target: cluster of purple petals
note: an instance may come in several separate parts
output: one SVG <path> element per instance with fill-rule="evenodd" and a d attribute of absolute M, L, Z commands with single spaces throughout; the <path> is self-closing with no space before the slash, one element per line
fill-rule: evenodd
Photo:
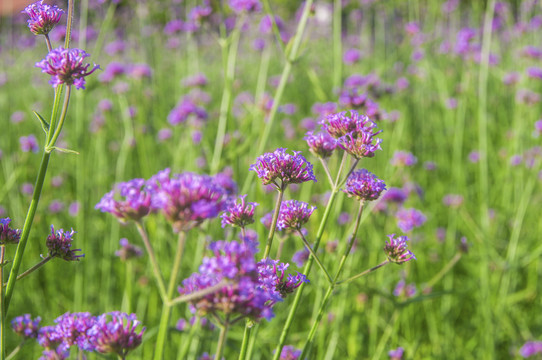
<path fill-rule="evenodd" d="M 405 151 L 395 151 L 393 156 L 390 162 L 393 166 L 402 167 L 409 167 L 414 165 L 417 163 L 417 159 L 412 153 Z"/>
<path fill-rule="evenodd" d="M 339 102 L 343 107 L 356 109 L 364 113 L 369 117 L 375 120 L 379 120 L 382 119 L 383 115 L 380 110 L 379 104 L 370 99 L 368 93 L 362 92 L 359 88 L 347 89 L 342 90 L 339 96 Z"/>
<path fill-rule="evenodd" d="M 409 240 L 407 236 L 399 236 L 395 237 L 395 233 L 388 236 L 389 240 L 386 243 L 384 249 L 389 261 L 394 263 L 401 264 L 408 261 L 412 259 L 417 259 L 411 251 L 407 249 L 407 241 Z"/>
<path fill-rule="evenodd" d="M 202 21 L 210 16 L 212 12 L 212 9 L 210 5 L 209 6 L 209 1 L 204 0 L 202 5 L 196 6 L 191 9 L 188 15 L 188 19 L 189 19 L 191 24 L 194 24 L 199 25 Z"/>
<path fill-rule="evenodd" d="M 21 234 L 21 229 L 12 229 L 9 225 L 12 219 L 8 218 L 0 218 L 0 244 L 4 245 L 7 244 L 18 244 Z"/>
<path fill-rule="evenodd" d="M 277 221 L 277 230 L 286 230 L 284 229 L 300 230 L 301 228 L 309 219 L 316 207 L 312 206 L 304 202 L 295 200 L 288 200 L 282 202 Z"/>
<path fill-rule="evenodd" d="M 27 14 L 30 19 L 26 21 L 31 32 L 37 35 L 46 35 L 58 24 L 64 11 L 55 5 L 50 5 L 44 4 L 44 0 L 41 0 L 27 6 L 22 12 Z"/>
<path fill-rule="evenodd" d="M 200 73 L 187 77 L 182 80 L 182 85 L 186 87 L 201 87 L 207 85 L 208 81 L 207 77 L 203 73 Z"/>
<path fill-rule="evenodd" d="M 293 184 L 302 183 L 311 180 L 317 182 L 313 172 L 313 166 L 302 156 L 300 152 L 294 151 L 292 155 L 288 154 L 284 148 L 280 148 L 271 153 L 266 153 L 256 159 L 256 163 L 251 165 L 249 170 L 256 172 L 258 177 L 262 180 L 264 185 L 272 184 L 278 189 L 282 189 L 288 184 Z"/>
<path fill-rule="evenodd" d="M 404 209 L 406 208 L 402 208 L 397 211 L 396 216 L 398 223 L 398 227 L 404 232 L 410 232 L 413 228 L 418 227 L 422 225 L 426 222 L 427 218 L 423 213 L 416 209 L 412 208 Z"/>
<path fill-rule="evenodd" d="M 140 345 L 142 341 L 142 335 L 145 330 L 144 326 L 139 332 L 135 329 L 141 324 L 137 319 L 135 314 L 129 314 L 118 312 L 112 312 L 100 315 L 95 318 L 93 326 L 89 329 L 86 334 L 91 345 L 94 350 L 100 353 L 108 353 L 117 354 L 124 359 L 127 353 Z"/>
<path fill-rule="evenodd" d="M 146 180 L 142 179 L 134 179 L 127 182 L 123 182 L 116 184 L 115 189 L 105 195 L 95 207 L 95 209 L 110 213 L 117 218 L 123 223 L 130 221 L 138 221 L 149 213 L 151 208 L 151 195 L 146 189 Z"/>
<path fill-rule="evenodd" d="M 286 345 L 288 346 L 284 346 L 281 352 L 280 356 L 280 360 L 297 360 L 301 357 L 302 351 L 297 349 L 290 345 Z"/>
<path fill-rule="evenodd" d="M 169 169 L 165 169 L 150 178 L 147 183 L 147 188 L 151 195 L 151 210 L 162 212 L 166 218 L 172 225 L 175 231 L 185 231 L 197 226 L 207 219 L 216 217 L 227 208 L 231 201 L 231 194 L 236 191 L 236 184 L 227 174 L 221 173 L 214 176 L 202 175 L 189 172 L 171 175 Z"/>
<path fill-rule="evenodd" d="M 73 313 L 68 312 L 55 319 L 56 325 L 43 327 L 39 329 L 37 337 L 39 344 L 45 349 L 40 359 L 49 360 L 68 359 L 70 347 L 76 346 L 82 350 L 116 354 L 124 358 L 127 353 L 141 344 L 144 328 L 137 334 L 136 329 L 140 324 L 134 314 L 129 315 L 124 313 L 114 312 L 103 314 L 96 317 L 87 312 Z"/>
<path fill-rule="evenodd" d="M 365 169 L 361 169 L 353 172 L 348 178 L 346 182 L 346 187 L 343 191 L 350 197 L 354 197 L 361 201 L 372 201 L 378 199 L 383 191 L 386 190 L 386 185 L 383 180 L 380 179 L 370 172 Z"/>
<path fill-rule="evenodd" d="M 280 261 L 267 258 L 258 263 L 258 267 L 260 286 L 268 292 L 274 298 L 278 299 L 279 301 L 295 291 L 302 283 L 310 282 L 305 275 L 298 273 L 295 276 L 289 273 L 285 280 L 285 272 L 289 265 L 290 264 L 278 262 Z"/>
<path fill-rule="evenodd" d="M 294 262 L 295 263 L 297 267 L 301 268 L 308 259 L 310 255 L 310 254 L 309 250 L 305 247 L 302 248 L 304 249 L 299 250 L 293 254 L 292 258 L 292 262 Z"/>
<path fill-rule="evenodd" d="M 315 155 L 319 157 L 324 158 L 330 157 L 337 146 L 337 141 L 326 132 L 319 132 L 315 134 L 312 132 L 308 132 L 304 138 L 308 145 L 311 152 Z"/>
<path fill-rule="evenodd" d="M 199 268 L 199 273 L 195 273 L 183 281 L 183 286 L 178 289 L 181 295 L 190 294 L 224 282 L 224 286 L 212 293 L 191 302 L 192 310 L 200 315 L 214 314 L 235 317 L 247 317 L 256 321 L 262 318 L 271 319 L 273 315 L 269 301 L 277 301 L 275 297 L 260 286 L 257 265 L 254 259 L 256 249 L 249 243 L 217 241 L 210 244 L 209 248 L 214 256 L 204 258 Z"/>
<path fill-rule="evenodd" d="M 232 10 L 237 13 L 246 12 L 257 12 L 261 11 L 262 7 L 260 1 L 258 0 L 229 0 L 229 5 Z"/>
<path fill-rule="evenodd" d="M 222 227 L 224 228 L 228 225 L 236 226 L 243 228 L 247 225 L 254 223 L 254 215 L 255 207 L 259 204 L 252 202 L 245 202 L 246 195 L 244 195 L 239 197 L 240 202 L 237 202 L 227 207 L 225 211 L 221 216 L 222 220 Z"/>
<path fill-rule="evenodd" d="M 19 138 L 20 148 L 21 146 L 21 151 L 26 152 L 31 152 L 29 151 L 36 153 L 39 151 L 39 147 L 38 142 L 35 136 L 36 135 L 31 134 L 27 136 L 22 136 Z"/>
<path fill-rule="evenodd" d="M 73 229 L 69 232 L 60 229 L 55 232 L 53 225 L 51 225 L 51 235 L 48 236 L 46 240 L 46 245 L 49 252 L 49 256 L 53 257 L 57 257 L 67 261 L 79 261 L 81 257 L 85 256 L 84 254 L 76 255 L 76 252 L 81 251 L 81 249 L 71 249 L 72 244 L 73 240 L 73 235 L 76 233 Z"/>
<path fill-rule="evenodd" d="M 402 347 L 398 347 L 397 349 L 390 350 L 388 353 L 389 357 L 390 355 L 390 360 L 401 360 L 403 357 L 404 350 Z"/>
<path fill-rule="evenodd" d="M 14 332 L 25 339 L 37 338 L 38 334 L 39 326 L 41 319 L 38 315 L 33 321 L 30 314 L 25 314 L 15 318 L 11 321 L 11 325 Z"/>
<path fill-rule="evenodd" d="M 416 284 L 406 284 L 405 280 L 403 279 L 398 282 L 393 292 L 394 296 L 398 297 L 409 298 L 413 297 L 417 293 L 417 289 L 415 285 Z"/>
<path fill-rule="evenodd" d="M 44 60 L 36 63 L 36 67 L 41 68 L 43 73 L 51 75 L 51 80 L 48 82 L 55 88 L 59 85 L 63 84 L 70 85 L 74 84 L 77 89 L 85 89 L 85 77 L 91 74 L 100 67 L 96 65 L 89 71 L 90 64 L 84 64 L 84 59 L 90 55 L 83 50 L 75 48 L 67 49 L 60 47 L 49 52 Z"/>
<path fill-rule="evenodd" d="M 202 122 L 206 120 L 208 115 L 205 109 L 199 106 L 189 97 L 185 97 L 177 104 L 175 108 L 171 110 L 167 117 L 168 121 L 171 125 L 177 125 L 186 122 L 190 116 L 194 116 L 196 119 L 196 121 Z"/>
<path fill-rule="evenodd" d="M 374 132 L 377 125 L 366 116 L 358 114 L 356 111 L 351 110 L 350 112 L 341 112 L 327 116 L 321 123 L 323 129 L 327 131 L 333 138 L 337 139 L 338 146 L 358 159 L 365 157 L 373 157 L 376 150 L 381 149 L 380 144 L 383 140 L 373 137 L 383 130 Z"/>
<path fill-rule="evenodd" d="M 521 348 L 519 351 L 520 356 L 527 358 L 532 356 L 538 354 L 542 353 L 542 341 L 527 341 Z"/>
<path fill-rule="evenodd" d="M 115 252 L 115 255 L 119 257 L 121 260 L 125 261 L 133 258 L 140 257 L 143 255 L 143 250 L 139 247 L 129 243 L 128 239 L 124 238 L 121 238 L 119 242 L 121 247 L 120 249 Z"/>

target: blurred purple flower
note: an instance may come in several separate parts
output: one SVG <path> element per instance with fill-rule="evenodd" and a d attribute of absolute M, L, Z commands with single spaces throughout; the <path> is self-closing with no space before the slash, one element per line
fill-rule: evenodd
<path fill-rule="evenodd" d="M 471 163 L 477 163 L 480 159 L 480 155 L 478 151 L 473 151 L 469 153 L 468 158 Z"/>
<path fill-rule="evenodd" d="M 529 67 L 526 72 L 529 77 L 534 78 L 542 79 L 542 68 L 536 67 Z"/>
<path fill-rule="evenodd" d="M 280 356 L 279 360 L 299 360 L 302 353 L 302 351 L 297 349 L 290 345 L 288 345 L 283 347 Z"/>
<path fill-rule="evenodd" d="M 413 208 L 406 209 L 402 208 L 396 212 L 396 217 L 398 221 L 398 227 L 404 232 L 410 232 L 413 228 L 418 227 L 424 224 L 427 219 L 425 215 L 418 210 Z"/>
<path fill-rule="evenodd" d="M 39 147 L 38 142 L 36 138 L 33 134 L 31 134 L 27 136 L 23 136 L 19 138 L 20 148 L 21 146 L 21 151 L 26 152 L 32 151 L 32 152 L 36 153 L 39 151 Z"/>
<path fill-rule="evenodd" d="M 415 284 L 409 284 L 407 285 L 404 279 L 401 279 L 397 284 L 393 292 L 394 296 L 403 298 L 407 299 L 412 297 L 417 294 L 417 290 Z"/>
<path fill-rule="evenodd" d="M 65 84 L 69 86 L 73 84 L 75 85 L 76 89 L 85 89 L 85 77 L 91 74 L 100 67 L 96 65 L 89 71 L 90 64 L 83 64 L 84 58 L 91 56 L 83 50 L 75 48 L 67 49 L 60 47 L 59 48 L 51 50 L 47 55 L 45 59 L 35 64 L 35 66 L 41 68 L 43 73 L 51 74 L 51 79 L 49 82 L 55 89 L 58 85 Z"/>
<path fill-rule="evenodd" d="M 404 351 L 402 347 L 398 347 L 397 349 L 391 350 L 388 353 L 389 357 L 390 355 L 390 360 L 402 360 Z M 447 3 L 456 2 L 456 0 L 448 0 Z M 444 4 L 443 7 L 444 9 Z"/>
<path fill-rule="evenodd" d="M 459 207 L 463 204 L 464 199 L 462 195 L 456 194 L 448 194 L 443 197 L 443 204 L 448 207 L 455 209 Z"/>
<path fill-rule="evenodd" d="M 361 53 L 358 49 L 352 48 L 346 50 L 343 56 L 343 62 L 348 65 L 351 65 L 358 62 L 361 58 Z"/>
<path fill-rule="evenodd" d="M 532 356 L 538 354 L 542 353 L 542 341 L 527 341 L 521 348 L 519 351 L 520 356 L 527 358 Z"/>
<path fill-rule="evenodd" d="M 17 124 L 23 121 L 24 121 L 25 115 L 25 113 L 21 111 L 16 111 L 11 115 L 10 119 L 12 123 Z"/>
<path fill-rule="evenodd" d="M 309 250 L 304 247 L 300 250 L 294 253 L 292 257 L 292 261 L 296 264 L 297 267 L 301 268 L 308 259 L 310 255 L 310 254 Z"/>
<path fill-rule="evenodd" d="M 257 12 L 261 11 L 262 7 L 260 1 L 258 0 L 229 0 L 229 5 L 232 10 L 237 13 L 246 12 Z"/>
<path fill-rule="evenodd" d="M 502 80 L 505 85 L 513 85 L 519 82 L 520 76 L 521 75 L 517 72 L 508 72 L 510 73 L 506 73 L 503 77 Z"/>
<path fill-rule="evenodd" d="M 96 317 L 95 321 L 91 328 L 87 330 L 87 336 L 92 347 L 99 353 L 108 353 L 115 354 L 124 359 L 129 352 L 138 347 L 141 343 L 145 326 L 138 333 L 136 329 L 141 323 L 137 319 L 135 314 L 127 315 L 129 314 L 118 312 L 110 312 Z"/>
<path fill-rule="evenodd" d="M 125 223 L 131 220 L 138 221 L 149 213 L 151 208 L 151 195 L 146 188 L 146 181 L 143 179 L 133 179 L 127 182 L 123 182 L 116 184 L 114 189 L 103 196 L 103 197 L 95 207 L 95 209 L 110 213 L 118 219 L 121 223 Z"/>
<path fill-rule="evenodd" d="M 115 252 L 115 256 L 119 257 L 121 260 L 125 261 L 134 258 L 141 257 L 143 254 L 143 250 L 139 247 L 130 243 L 127 238 L 121 238 L 119 242 L 121 247 L 120 249 Z"/>
<path fill-rule="evenodd" d="M 11 326 L 13 331 L 18 335 L 22 337 L 26 340 L 26 339 L 37 338 L 39 329 L 39 324 L 42 319 L 38 316 L 33 321 L 30 314 L 24 314 L 24 315 L 16 317 L 11 321 Z"/>
<path fill-rule="evenodd" d="M 400 167 L 412 166 L 416 164 L 417 163 L 417 159 L 412 153 L 405 151 L 395 151 L 393 156 L 390 162 L 393 166 Z"/>

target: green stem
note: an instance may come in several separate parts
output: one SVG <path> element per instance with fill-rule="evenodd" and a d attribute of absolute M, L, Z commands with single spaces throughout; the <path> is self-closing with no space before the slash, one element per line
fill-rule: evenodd
<path fill-rule="evenodd" d="M 291 51 L 288 54 L 287 61 L 283 69 L 279 83 L 273 99 L 273 104 L 268 117 L 267 123 L 260 139 L 258 142 L 259 144 L 256 154 L 261 154 L 266 147 L 272 129 L 275 121 L 277 111 L 290 75 L 294 63 L 297 59 L 297 55 L 299 50 L 313 0 L 307 0 L 295 34 Z M 241 193 L 247 193 L 254 175 L 254 171 L 249 171 L 243 185 Z"/>
<path fill-rule="evenodd" d="M 4 288 L 2 285 L 0 288 L 0 360 L 5 360 L 6 356 L 6 350 L 5 333 L 6 323 L 5 300 Z M 3 285 L 4 273 L 5 246 L 3 243 L 0 247 L 0 281 Z"/>
<path fill-rule="evenodd" d="M 337 89 L 341 86 L 342 68 L 342 41 L 341 37 L 342 19 L 342 0 L 334 0 L 333 19 L 333 71 L 333 88 Z"/>
<path fill-rule="evenodd" d="M 150 242 L 147 234 L 142 223 L 138 221 L 135 222 L 137 230 L 142 238 L 145 247 L 149 256 L 149 257 L 153 271 L 153 274 L 157 283 L 160 295 L 163 302 L 167 301 L 167 294 L 164 280 L 159 267 L 154 251 Z"/>
<path fill-rule="evenodd" d="M 232 101 L 232 90 L 238 47 L 242 26 L 244 22 L 244 16 L 240 16 L 232 33 L 231 43 L 229 47 L 229 51 L 225 71 L 225 76 L 224 89 L 220 109 L 217 133 L 213 155 L 210 168 L 212 174 L 216 173 L 219 168 L 227 125 L 227 122 L 231 107 Z M 224 38 L 222 46 L 226 46 L 226 42 Z"/>
<path fill-rule="evenodd" d="M 163 352 L 166 345 L 166 341 L 171 310 L 172 307 L 170 301 L 174 293 L 177 280 L 180 272 L 180 268 L 185 247 L 186 233 L 182 230 L 178 236 L 177 248 L 173 265 L 168 286 L 167 295 L 167 299 L 164 301 L 155 350 L 156 349 L 154 360 L 161 360 L 163 356 Z"/>
<path fill-rule="evenodd" d="M 68 49 L 70 44 L 71 36 L 72 23 L 74 10 L 74 0 L 68 0 L 68 9 L 67 18 L 66 31 L 64 49 Z"/>
<path fill-rule="evenodd" d="M 187 355 L 194 336 L 198 331 L 200 327 L 200 318 L 196 317 L 194 324 L 192 325 L 188 334 L 188 338 L 183 345 L 182 349 L 178 357 L 179 360 L 183 360 L 187 358 Z"/>
<path fill-rule="evenodd" d="M 313 250 L 303 234 L 300 229 L 297 229 L 297 233 L 301 238 L 302 239 L 305 246 L 321 269 L 325 274 L 328 281 L 331 284 L 333 281 L 327 270 L 322 263 L 316 254 Z"/>
<path fill-rule="evenodd" d="M 49 52 L 51 52 L 52 48 L 52 47 L 49 36 L 47 35 L 49 34 L 46 34 L 44 35 L 48 51 Z"/>
<path fill-rule="evenodd" d="M 169 306 L 172 306 L 180 303 L 192 301 L 207 295 L 215 292 L 219 290 L 229 283 L 223 280 L 218 283 L 214 285 L 204 289 L 185 295 L 180 296 L 171 300 L 168 302 Z"/>
<path fill-rule="evenodd" d="M 7 355 L 6 360 L 10 360 L 14 358 L 15 356 L 20 350 L 25 343 L 25 340 L 22 341 L 22 342 L 17 345 L 9 355 Z"/>
<path fill-rule="evenodd" d="M 221 360 L 224 348 L 226 341 L 226 337 L 229 326 L 229 318 L 226 318 L 224 322 L 225 323 L 221 325 L 221 329 L 218 342 L 217 345 L 217 349 L 215 353 L 215 360 Z"/>
<path fill-rule="evenodd" d="M 323 316 L 328 302 L 331 296 L 340 276 L 342 272 L 348 256 L 354 243 L 358 229 L 360 224 L 364 206 L 364 202 L 361 200 L 356 221 L 352 235 L 340 261 L 338 269 L 332 283 L 328 287 L 320 306 L 317 317 L 313 323 L 302 352 L 300 358 L 304 359 L 308 356 L 308 352 L 313 341 L 316 331 Z"/>
<path fill-rule="evenodd" d="M 38 263 L 24 272 L 17 276 L 17 281 L 22 279 L 41 267 L 54 257 L 48 256 L 44 258 Z M 4 288 L 7 284 L 8 283 L 3 283 Z"/>
<path fill-rule="evenodd" d="M 247 353 L 248 346 L 251 335 L 252 329 L 253 328 L 252 323 L 249 324 L 250 320 L 246 320 L 246 322 L 247 322 L 245 326 L 243 338 L 240 352 L 238 360 L 244 360 Z"/>
<path fill-rule="evenodd" d="M 277 198 L 271 225 L 268 236 L 266 246 L 264 253 L 263 258 L 264 259 L 268 258 L 270 253 L 271 247 L 273 240 L 277 223 L 283 196 L 284 190 L 284 186 L 281 186 L 278 190 Z"/>
<path fill-rule="evenodd" d="M 386 260 L 385 261 L 361 273 L 351 277 L 345 280 L 336 282 L 338 283 L 335 284 L 338 285 L 349 283 L 372 272 L 388 264 L 389 262 L 390 261 Z"/>
<path fill-rule="evenodd" d="M 329 167 L 326 162 L 322 157 L 318 156 L 318 158 L 320 161 L 323 167 L 328 179 L 330 184 L 333 188 L 334 185 L 334 182 L 330 172 Z"/>
<path fill-rule="evenodd" d="M 429 289 L 435 285 L 438 281 L 443 278 L 445 274 L 449 272 L 461 258 L 463 253 L 459 252 L 455 254 L 455 255 L 434 277 L 425 284 L 424 289 Z"/>
<path fill-rule="evenodd" d="M 45 148 L 45 152 L 51 152 L 59 136 L 63 126 L 67 113 L 71 92 L 71 87 L 69 84 L 66 89 L 62 110 L 59 120 L 58 124 L 55 128 L 54 132 L 51 138 L 48 142 Z"/>
<path fill-rule="evenodd" d="M 317 251 L 327 223 L 331 210 L 333 204 L 338 192 L 338 186 L 347 158 L 347 154 L 344 152 L 342 159 L 337 176 L 336 175 L 335 185 L 332 190 L 316 235 L 315 243 L 313 249 L 315 252 Z M 279 339 L 279 342 L 275 350 L 273 360 L 279 360 L 282 349 L 284 346 L 298 307 L 299 306 L 303 291 L 306 283 L 302 283 L 298 288 L 287 318 Z M 303 271 L 304 275 L 309 276 L 313 261 L 313 257 L 309 257 Z"/>
<path fill-rule="evenodd" d="M 280 31 L 277 24 L 275 20 L 275 17 L 268 0 L 262 0 L 263 5 L 266 13 L 269 17 L 271 21 L 272 25 L 272 30 L 279 46 L 283 54 L 285 54 L 285 48 Z"/>

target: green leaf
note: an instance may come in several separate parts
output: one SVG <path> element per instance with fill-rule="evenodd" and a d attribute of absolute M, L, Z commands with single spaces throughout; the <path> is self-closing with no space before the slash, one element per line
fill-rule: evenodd
<path fill-rule="evenodd" d="M 66 153 L 79 155 L 79 152 L 78 152 L 74 150 L 62 148 L 55 146 L 52 147 L 48 149 L 55 150 L 56 150 L 63 153 Z"/>
<path fill-rule="evenodd" d="M 49 124 L 40 114 L 35 111 L 33 111 L 33 112 L 40 122 L 43 129 L 46 134 L 48 133 L 50 126 Z"/>

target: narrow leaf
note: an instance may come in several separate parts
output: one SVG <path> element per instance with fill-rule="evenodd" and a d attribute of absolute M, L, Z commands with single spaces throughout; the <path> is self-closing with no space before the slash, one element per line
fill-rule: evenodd
<path fill-rule="evenodd" d="M 53 149 L 63 153 L 66 153 L 79 155 L 79 152 L 78 152 L 74 150 L 62 148 L 55 146 L 54 146 L 50 149 Z"/>
<path fill-rule="evenodd" d="M 49 124 L 40 114 L 35 111 L 33 111 L 33 112 L 40 122 L 43 129 L 46 134 L 48 133 L 50 126 Z"/>

